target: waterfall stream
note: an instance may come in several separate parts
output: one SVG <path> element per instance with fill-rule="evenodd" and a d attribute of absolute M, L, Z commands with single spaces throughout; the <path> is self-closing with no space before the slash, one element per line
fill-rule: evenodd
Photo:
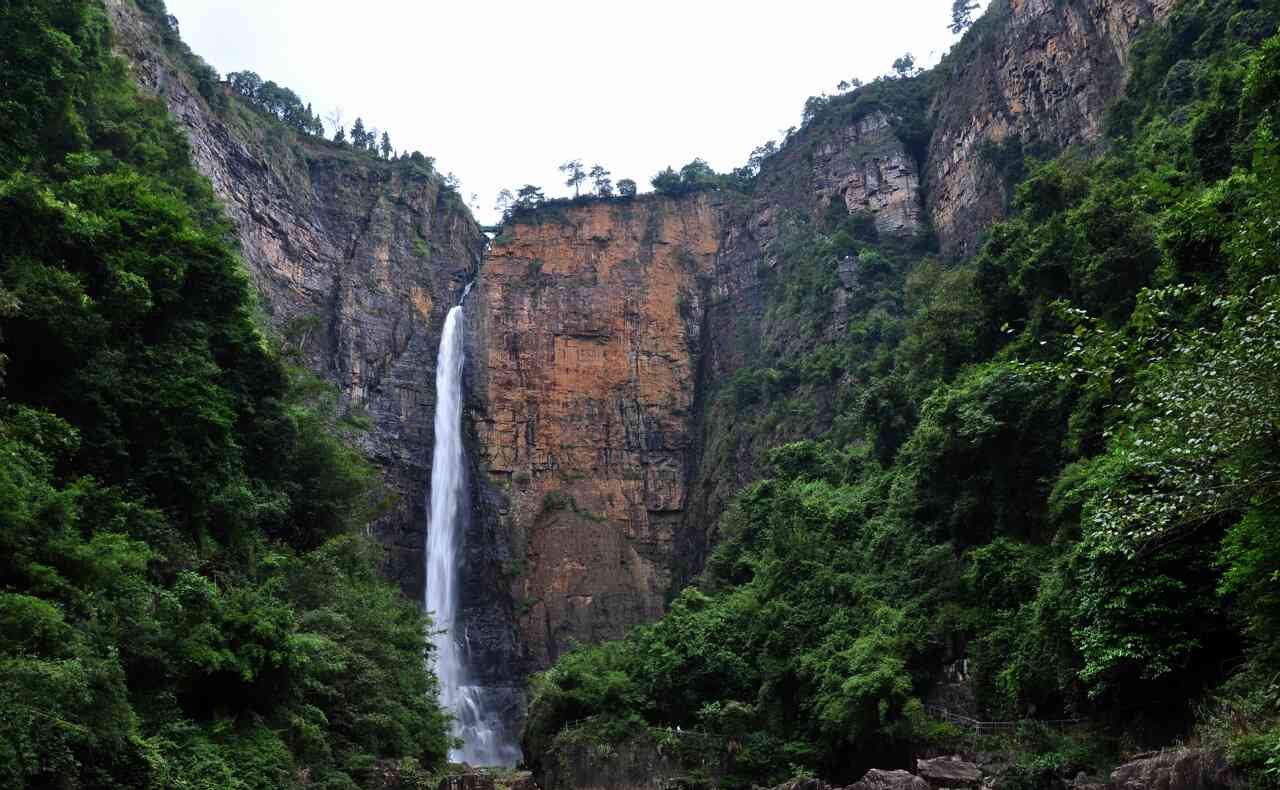
<path fill-rule="evenodd" d="M 453 306 L 446 318 L 437 359 L 436 382 L 437 401 L 434 422 L 435 441 L 433 450 L 426 558 L 426 608 L 433 614 L 435 630 L 434 638 L 436 672 L 439 679 L 441 703 L 454 715 L 453 734 L 464 742 L 462 747 L 451 751 L 450 760 L 480 766 L 514 765 L 519 758 L 519 749 L 507 734 L 498 710 L 491 703 L 484 687 L 472 684 L 467 672 L 465 628 L 458 615 L 459 579 L 463 564 L 463 536 L 467 514 L 466 461 L 461 433 L 462 379 L 464 362 L 463 305 Z M 462 295 L 464 303 L 470 284 Z"/>

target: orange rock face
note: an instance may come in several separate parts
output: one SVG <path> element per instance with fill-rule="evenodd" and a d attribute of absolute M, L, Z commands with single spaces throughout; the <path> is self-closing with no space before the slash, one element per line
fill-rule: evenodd
<path fill-rule="evenodd" d="M 707 194 L 677 200 L 652 196 L 624 203 L 600 203 L 544 214 L 542 223 L 507 226 L 510 239 L 493 246 L 473 296 L 471 334 L 481 414 L 472 414 L 478 437 L 478 466 L 508 501 L 500 518 L 512 540 L 512 581 L 523 653 L 532 666 L 546 666 L 574 639 L 588 643 L 621 635 L 630 626 L 660 617 L 670 582 L 674 537 L 687 496 L 699 338 L 709 280 L 721 238 L 721 213 Z"/>

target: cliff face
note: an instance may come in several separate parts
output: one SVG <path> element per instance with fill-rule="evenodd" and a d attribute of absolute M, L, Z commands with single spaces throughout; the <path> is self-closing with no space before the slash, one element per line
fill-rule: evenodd
<path fill-rule="evenodd" d="M 674 532 L 687 498 L 697 364 L 708 286 L 721 236 L 722 209 L 706 193 L 683 200 L 648 198 L 621 204 L 595 204 L 541 217 L 541 223 L 510 226 L 489 254 L 473 298 L 469 356 L 475 372 L 474 415 L 481 464 L 500 499 L 497 518 L 514 543 L 508 567 L 526 661 L 543 667 L 563 651 L 569 638 L 591 641 L 620 636 L 629 626 L 659 617 L 671 579 Z"/>
<path fill-rule="evenodd" d="M 164 45 L 154 20 L 139 10 L 132 0 L 107 0 L 117 50 L 128 60 L 137 83 L 163 100 L 188 134 L 196 166 L 210 180 L 233 224 L 243 257 L 270 322 L 312 370 L 339 386 L 348 411 L 368 414 L 374 427 L 361 439 L 384 472 L 391 510 L 378 521 L 379 536 L 389 548 L 387 572 L 413 597 L 421 598 L 424 568 L 425 493 L 428 489 L 433 432 L 435 359 L 444 317 L 477 269 L 485 240 L 466 208 L 443 193 L 440 178 L 407 162 L 388 162 L 294 134 L 234 101 L 216 113 L 201 96 L 191 75 Z"/>
<path fill-rule="evenodd" d="M 1123 90 L 1130 44 L 1140 29 L 1167 16 L 1174 0 L 994 0 L 996 4 L 948 60 L 948 67 L 932 105 L 935 126 L 925 166 L 929 187 L 927 208 L 945 254 L 956 257 L 972 254 L 983 231 L 1003 215 L 1009 195 L 990 153 L 993 145 L 1018 143 L 1051 151 L 1073 146 L 1091 147 L 1100 140 L 1105 109 Z"/>
<path fill-rule="evenodd" d="M 709 394 L 753 354 L 765 323 L 761 273 L 776 265 L 771 249 L 784 214 L 826 218 L 865 212 L 884 235 L 911 236 L 923 230 L 917 169 L 881 112 L 842 126 L 800 134 L 767 164 L 755 196 L 705 192 L 680 198 L 657 196 L 547 208 L 533 220 L 508 225 L 488 254 L 469 307 L 469 385 L 484 520 L 492 535 L 511 542 L 477 559 L 509 585 L 525 668 L 544 668 L 573 641 L 592 642 L 619 636 L 631 626 L 661 616 L 668 596 L 701 566 L 710 526 L 733 491 L 759 474 L 751 451 L 704 468 L 704 445 L 718 436 L 703 420 Z"/>

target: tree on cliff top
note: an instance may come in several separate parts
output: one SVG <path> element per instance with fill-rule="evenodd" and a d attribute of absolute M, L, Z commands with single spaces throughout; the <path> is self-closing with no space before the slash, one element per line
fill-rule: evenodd
<path fill-rule="evenodd" d="M 518 190 L 515 202 L 515 208 L 519 210 L 530 209 L 535 209 L 545 201 L 545 197 L 541 188 L 535 186 L 531 184 L 526 184 Z"/>
<path fill-rule="evenodd" d="M 560 171 L 568 176 L 564 184 L 574 188 L 576 198 L 579 194 L 580 184 L 587 178 L 581 159 L 575 159 L 566 162 L 559 167 Z"/>
<path fill-rule="evenodd" d="M 949 26 L 950 31 L 954 34 L 959 34 L 972 25 L 974 21 L 973 16 L 973 12 L 979 7 L 978 3 L 967 0 L 953 0 L 952 11 L 952 22 Z"/>
<path fill-rule="evenodd" d="M 595 190 L 597 195 L 603 197 L 612 197 L 614 189 L 612 181 L 609 177 L 611 172 L 599 164 L 595 164 L 590 171 L 589 175 L 593 182 Z"/>

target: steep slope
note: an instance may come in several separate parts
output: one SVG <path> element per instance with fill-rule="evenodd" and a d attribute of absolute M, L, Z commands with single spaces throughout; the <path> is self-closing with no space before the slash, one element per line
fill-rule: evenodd
<path fill-rule="evenodd" d="M 948 256 L 968 254 L 986 226 L 1006 211 L 1009 187 L 1027 153 L 1098 142 L 1104 107 L 1123 87 L 1128 47 L 1137 30 L 1169 12 L 1164 0 L 1096 0 L 999 2 L 934 74 L 875 86 L 832 100 L 765 162 L 751 193 L 722 192 L 554 207 L 509 226 L 481 269 L 483 238 L 467 212 L 427 169 L 407 163 L 387 163 L 281 129 L 234 101 L 214 110 L 156 22 L 128 0 L 107 0 L 119 39 L 140 83 L 161 97 L 186 127 L 199 165 L 227 206 L 264 308 L 313 369 L 342 387 L 349 410 L 369 412 L 374 427 L 362 440 L 382 465 L 395 505 L 378 527 L 391 552 L 388 572 L 412 595 L 422 590 L 423 501 L 429 475 L 434 354 L 444 313 L 479 270 L 470 317 L 467 376 L 476 517 L 469 532 L 463 606 L 474 661 L 486 682 L 511 688 L 511 672 L 545 668 L 573 641 L 595 642 L 661 616 L 674 592 L 701 570 L 723 511 L 739 489 L 764 474 L 765 452 L 785 442 L 851 428 L 834 423 L 857 402 L 890 403 L 875 353 L 879 334 L 902 316 L 914 294 L 948 286 L 930 267 L 930 232 Z M 855 352 L 829 350 L 852 333 L 867 339 Z M 768 404 L 784 394 L 785 409 Z"/>
<path fill-rule="evenodd" d="M 389 550 L 387 571 L 413 599 L 421 600 L 424 568 L 425 497 L 430 477 L 435 358 L 445 315 L 476 272 L 484 244 L 484 236 L 460 200 L 425 163 L 382 160 L 294 132 L 228 96 L 224 108 L 213 109 L 177 48 L 181 46 L 159 18 L 142 11 L 133 0 L 107 0 L 117 50 L 129 61 L 136 82 L 162 99 L 187 132 L 197 169 L 209 178 L 231 221 L 262 306 L 272 324 L 311 369 L 340 388 L 347 413 L 369 416 L 371 427 L 360 440 L 383 471 L 392 509 L 377 521 L 376 531 Z"/>

